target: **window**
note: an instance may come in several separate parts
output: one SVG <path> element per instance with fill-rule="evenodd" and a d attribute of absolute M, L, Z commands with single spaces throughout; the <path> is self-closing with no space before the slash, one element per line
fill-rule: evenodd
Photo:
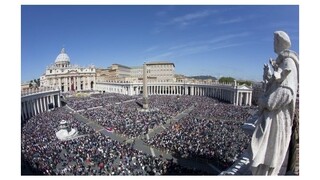
<path fill-rule="evenodd" d="M 52 70 L 50 70 L 50 73 L 52 73 Z"/>

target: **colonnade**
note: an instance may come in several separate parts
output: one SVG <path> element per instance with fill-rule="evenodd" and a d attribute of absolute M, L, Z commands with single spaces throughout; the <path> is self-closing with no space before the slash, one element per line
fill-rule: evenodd
<path fill-rule="evenodd" d="M 60 90 L 53 90 L 49 91 L 45 91 L 33 94 L 29 94 L 21 97 L 21 117 L 22 121 L 25 121 L 36 115 L 49 110 L 49 104 L 51 104 L 52 102 L 53 107 L 59 107 L 61 106 L 60 99 Z"/>
<path fill-rule="evenodd" d="M 252 88 L 244 88 L 244 86 L 221 85 L 219 84 L 215 85 L 209 84 L 211 85 L 196 84 L 174 83 L 157 83 L 159 84 L 152 83 L 147 86 L 148 95 L 181 95 L 202 96 L 206 96 L 215 98 L 231 103 L 235 105 L 244 106 L 248 105 L 251 106 L 252 96 Z M 97 83 L 95 90 L 103 92 L 124 94 L 127 95 L 138 95 L 142 93 L 143 87 L 142 83 Z"/>

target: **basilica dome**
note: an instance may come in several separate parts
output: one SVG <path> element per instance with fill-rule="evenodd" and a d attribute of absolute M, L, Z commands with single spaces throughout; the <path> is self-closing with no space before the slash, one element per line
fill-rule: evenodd
<path fill-rule="evenodd" d="M 68 55 L 66 53 L 64 48 L 63 47 L 60 53 L 57 57 L 55 61 L 55 63 L 64 62 L 69 62 L 70 64 L 70 59 Z"/>

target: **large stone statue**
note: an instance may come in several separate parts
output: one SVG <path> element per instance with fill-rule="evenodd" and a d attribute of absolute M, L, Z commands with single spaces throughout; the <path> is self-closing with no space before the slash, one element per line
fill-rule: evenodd
<path fill-rule="evenodd" d="M 264 95 L 258 100 L 259 110 L 258 119 L 256 123 L 256 127 L 253 133 L 250 149 L 252 157 L 252 161 L 250 169 L 253 175 L 279 175 L 287 153 L 290 141 L 296 99 L 298 84 L 298 68 L 299 70 L 298 55 L 293 51 L 289 50 L 291 44 L 289 36 L 284 31 L 276 31 L 274 34 L 274 51 L 278 56 L 276 60 L 270 59 L 270 63 L 272 70 L 266 63 L 264 66 L 264 74 L 265 90 Z"/>

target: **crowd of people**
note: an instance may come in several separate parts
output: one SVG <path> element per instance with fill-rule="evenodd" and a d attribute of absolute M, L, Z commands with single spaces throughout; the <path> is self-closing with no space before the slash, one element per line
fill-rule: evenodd
<path fill-rule="evenodd" d="M 161 124 L 165 124 L 171 117 L 171 116 L 161 111 L 157 111 L 143 112 L 138 111 L 139 105 L 135 102 L 126 102 L 128 103 L 123 103 L 112 106 L 109 106 L 105 108 L 101 108 L 84 111 L 79 113 L 89 119 L 97 121 L 100 125 L 106 128 L 111 129 L 118 133 L 128 137 L 128 138 L 137 137 L 146 134 L 151 129 Z"/>
<path fill-rule="evenodd" d="M 250 141 L 250 137 L 244 133 L 241 127 L 246 120 L 251 117 L 256 108 L 252 107 L 242 107 L 234 106 L 230 104 L 226 104 L 210 98 L 202 97 L 199 101 L 195 101 L 195 106 L 188 116 L 181 119 L 177 122 L 173 124 L 167 129 L 161 133 L 156 135 L 146 142 L 150 145 L 155 147 L 178 155 L 179 156 L 187 158 L 199 158 L 219 162 L 223 169 L 230 166 L 244 150 L 248 145 Z"/>
<path fill-rule="evenodd" d="M 200 97 L 196 96 L 179 96 L 161 95 L 153 95 L 149 97 L 149 108 L 154 109 L 158 109 L 161 111 L 159 112 L 165 113 L 171 116 L 175 116 L 179 113 L 193 105 L 197 100 L 201 99 Z M 141 105 L 142 103 L 142 99 L 138 99 L 137 102 L 139 102 Z"/>
<path fill-rule="evenodd" d="M 207 97 L 202 97 L 200 101 L 197 101 L 196 105 L 194 109 L 190 114 L 190 116 L 195 117 L 214 119 L 221 120 L 235 120 L 239 122 L 246 122 L 251 115 L 256 111 L 257 107 L 251 106 L 252 107 L 235 106 L 232 104 L 221 102 L 215 99 L 214 99 Z"/>
<path fill-rule="evenodd" d="M 246 147 L 249 142 L 249 137 L 243 133 L 240 127 L 246 119 L 250 117 L 251 108 L 239 107 L 223 103 L 209 97 L 189 96 L 149 96 L 149 102 L 150 112 L 142 112 L 138 110 L 142 102 L 141 98 L 115 94 L 100 94 L 79 98 L 67 98 L 67 105 L 76 110 L 85 110 L 79 113 L 88 119 L 96 121 L 104 127 L 113 129 L 115 133 L 122 134 L 129 138 L 133 138 L 146 134 L 152 129 L 162 124 L 170 123 L 169 127 L 146 142 L 150 145 L 162 150 L 167 151 L 184 158 L 201 158 L 213 161 L 218 161 L 228 167 Z M 161 157 L 154 157 L 137 150 L 130 144 L 113 140 L 93 130 L 88 126 L 76 120 L 73 113 L 62 107 L 49 112 L 45 112 L 29 119 L 22 129 L 22 155 L 35 169 L 40 170 L 43 174 L 70 175 L 152 175 L 175 174 L 207 174 L 202 171 L 187 169 L 169 159 L 165 159 Z M 66 120 L 70 126 L 78 131 L 78 138 L 66 141 L 59 141 L 56 136 L 61 120 Z M 190 107 L 194 108 L 187 116 L 174 123 L 169 122 L 173 117 Z M 87 108 L 102 106 L 93 110 Z"/>
<path fill-rule="evenodd" d="M 128 102 L 124 102 L 125 98 L 121 99 L 122 100 L 119 104 L 115 104 L 111 106 L 106 106 L 102 108 L 91 109 L 80 112 L 80 114 L 89 119 L 97 121 L 101 125 L 106 128 L 112 129 L 116 132 L 130 138 L 139 136 L 147 134 L 150 130 L 157 126 L 166 124 L 168 120 L 172 119 L 174 117 L 179 113 L 193 105 L 197 102 L 201 103 L 204 97 L 190 96 L 163 96 L 156 95 L 149 97 L 149 104 L 150 112 L 143 112 L 139 111 L 139 107 L 141 110 L 142 99 L 137 98 L 136 100 Z"/>
<path fill-rule="evenodd" d="M 37 169 L 43 170 L 52 169 L 53 163 L 57 159 L 58 155 L 58 151 L 56 151 L 59 146 L 59 141 L 56 136 L 56 133 L 59 129 L 59 125 L 61 120 L 66 120 L 71 128 L 77 129 L 79 135 L 91 134 L 95 131 L 75 119 L 72 113 L 67 112 L 64 108 L 60 108 L 49 112 L 45 112 L 29 119 L 27 123 L 22 127 L 21 140 L 22 145 L 21 149 L 25 159 Z"/>
<path fill-rule="evenodd" d="M 128 144 L 110 139 L 110 138 L 92 130 L 85 125 L 77 122 L 73 117 L 72 113 L 68 113 L 64 108 L 60 108 L 53 111 L 40 114 L 30 119 L 22 129 L 22 154 L 25 160 L 29 162 L 33 168 L 41 172 L 45 175 L 159 175 L 182 174 L 197 174 L 202 175 L 207 173 L 202 171 L 184 168 L 171 159 L 166 159 L 162 157 L 154 157 L 137 150 L 133 148 L 132 144 Z M 79 137 L 66 141 L 60 141 L 55 137 L 55 133 L 58 129 L 60 118 L 69 121 L 71 125 L 79 130 Z"/>
<path fill-rule="evenodd" d="M 150 145 L 162 150 L 170 152 L 184 158 L 200 158 L 212 161 L 218 161 L 225 168 L 231 165 L 236 159 L 245 149 L 251 139 L 245 134 L 244 134 L 240 127 L 242 123 L 233 121 L 213 120 L 193 118 L 191 117 L 187 117 L 171 125 L 169 129 L 158 134 L 146 142 Z"/>
<path fill-rule="evenodd" d="M 72 97 L 66 98 L 66 102 L 68 105 L 68 106 L 77 111 L 80 110 L 86 110 L 90 108 L 103 106 L 104 107 L 116 104 L 116 103 L 123 102 L 129 100 L 133 100 L 137 98 L 137 96 L 129 96 L 120 94 L 112 93 L 106 93 L 104 94 L 93 94 L 89 96 L 85 97 Z"/>

